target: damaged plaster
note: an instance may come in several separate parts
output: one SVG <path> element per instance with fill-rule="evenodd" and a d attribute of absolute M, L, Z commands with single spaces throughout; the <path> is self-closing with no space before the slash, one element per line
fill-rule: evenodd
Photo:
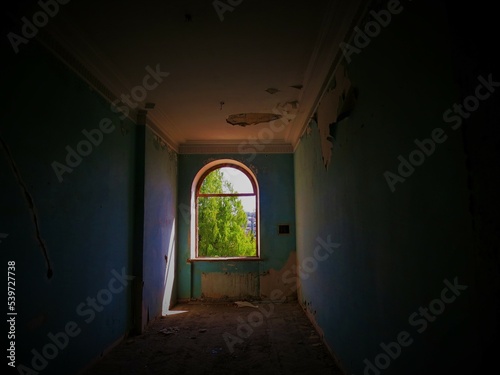
<path fill-rule="evenodd" d="M 287 124 L 293 121 L 297 115 L 299 107 L 299 103 L 296 99 L 292 101 L 288 101 L 283 103 L 278 103 L 274 109 L 273 107 L 273 112 L 281 115 L 281 123 L 286 124 Z"/>
<path fill-rule="evenodd" d="M 242 113 L 240 114 L 234 114 L 227 117 L 226 122 L 232 125 L 236 125 L 244 127 L 251 125 L 255 125 L 261 123 L 274 121 L 279 119 L 282 117 L 280 114 L 270 113 Z"/>
<path fill-rule="evenodd" d="M 317 119 L 321 142 L 322 158 L 326 169 L 331 159 L 334 138 L 330 132 L 330 127 L 336 128 L 337 123 L 348 116 L 355 105 L 356 99 L 356 95 L 349 78 L 345 65 L 339 65 L 331 82 L 327 90 L 323 96 L 317 111 Z"/>
<path fill-rule="evenodd" d="M 290 100 L 288 101 L 279 103 L 272 109 L 272 113 L 244 113 L 229 115 L 226 122 L 232 125 L 244 126 L 255 125 L 266 122 L 270 122 L 278 120 L 286 124 L 292 121 L 297 115 L 299 107 L 299 100 Z"/>
<path fill-rule="evenodd" d="M 273 88 L 269 88 L 264 91 L 268 92 L 270 94 L 274 94 L 280 91 L 279 89 Z"/>
<path fill-rule="evenodd" d="M 295 300 L 297 297 L 296 293 L 297 289 L 296 276 L 296 252 L 291 252 L 286 262 L 282 268 L 278 270 L 274 269 L 271 269 L 260 276 L 260 295 L 262 299 L 272 299 L 273 291 L 278 290 L 282 292 L 282 296 L 286 297 L 287 300 Z"/>
<path fill-rule="evenodd" d="M 215 300 L 228 299 L 249 298 L 265 300 L 272 300 L 277 293 L 288 300 L 297 300 L 296 252 L 294 251 L 289 254 L 286 262 L 281 269 L 276 269 L 273 268 L 259 273 L 254 271 L 242 272 L 234 264 L 228 263 L 219 270 L 223 272 L 201 272 L 201 292 L 202 298 Z"/>
<path fill-rule="evenodd" d="M 239 273 L 219 272 L 205 272 L 201 274 L 201 292 L 203 298 L 212 299 L 241 298 L 258 298 L 258 284 L 259 286 L 258 275 L 256 272 Z"/>
<path fill-rule="evenodd" d="M 177 161 L 177 153 L 159 136 L 155 134 L 153 134 L 153 144 L 155 149 L 159 151 L 167 151 L 169 155 L 169 159 L 172 160 Z"/>

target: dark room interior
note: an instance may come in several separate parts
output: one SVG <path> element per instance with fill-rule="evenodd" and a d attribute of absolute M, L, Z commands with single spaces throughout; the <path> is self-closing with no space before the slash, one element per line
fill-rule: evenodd
<path fill-rule="evenodd" d="M 500 302 L 500 201 L 498 197 L 500 150 L 500 61 L 498 57 L 498 14 L 490 2 L 458 3 L 452 1 L 372 0 L 314 0 L 310 2 L 230 0 L 145 1 L 43 0 L 4 4 L 2 30 L 0 153 L 0 252 L 7 271 L 6 368 L 12 374 L 294 374 L 327 373 L 347 375 L 483 374 L 498 366 Z M 114 365 L 96 373 L 87 372 L 105 363 Z"/>

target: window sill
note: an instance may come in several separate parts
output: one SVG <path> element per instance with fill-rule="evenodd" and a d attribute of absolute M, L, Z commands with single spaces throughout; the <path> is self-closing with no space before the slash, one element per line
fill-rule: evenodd
<path fill-rule="evenodd" d="M 203 261 L 206 262 L 210 262 L 231 261 L 262 261 L 263 259 L 257 256 L 253 257 L 200 257 L 187 259 L 188 263 L 195 262 Z"/>

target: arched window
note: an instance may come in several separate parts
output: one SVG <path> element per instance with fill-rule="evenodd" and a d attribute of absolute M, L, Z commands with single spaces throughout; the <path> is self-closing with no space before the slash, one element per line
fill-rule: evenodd
<path fill-rule="evenodd" d="M 255 258 L 259 256 L 258 205 L 258 187 L 256 179 L 250 169 L 243 164 L 230 159 L 225 159 L 207 164 L 196 176 L 193 186 L 194 224 L 194 239 L 195 244 L 194 253 L 194 258 L 213 259 L 240 258 Z"/>

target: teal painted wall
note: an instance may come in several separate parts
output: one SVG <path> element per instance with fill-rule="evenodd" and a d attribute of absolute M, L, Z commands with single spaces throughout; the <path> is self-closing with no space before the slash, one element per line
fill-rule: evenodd
<path fill-rule="evenodd" d="M 1 82 L 0 136 L 10 155 L 0 145 L 0 232 L 9 235 L 0 242 L 1 259 L 6 273 L 7 261 L 15 261 L 16 295 L 16 363 L 32 368 L 33 350 L 43 354 L 44 348 L 51 359 L 45 363 L 38 358 L 38 372 L 50 374 L 74 374 L 128 332 L 130 324 L 130 279 L 120 284 L 121 274 L 129 275 L 131 269 L 134 181 L 133 159 L 134 155 L 135 125 L 127 120 L 121 121 L 110 109 L 110 105 L 58 61 L 39 47 L 36 41 L 31 41 L 18 55 L 4 55 Z M 98 128 L 101 121 L 107 118 L 111 122 L 108 133 L 94 134 L 96 144 L 92 149 L 70 172 L 63 173 L 61 183 L 51 165 L 55 161 L 66 164 L 67 146 L 74 148 L 87 138 L 81 132 Z M 70 331 L 79 332 L 54 356 L 49 335 L 64 331 L 68 323 Z M 47 277 L 48 268 L 37 234 L 33 213 L 37 219 L 40 238 L 46 249 L 53 277 Z M 13 162 L 20 177 L 20 182 L 12 169 Z M 88 151 L 82 142 L 84 154 Z"/>
<path fill-rule="evenodd" d="M 228 154 L 221 155 L 179 155 L 178 230 L 177 290 L 179 299 L 201 298 L 201 273 L 237 273 L 241 274 L 252 273 L 258 276 L 262 283 L 267 283 L 265 276 L 272 270 L 282 270 L 289 259 L 294 257 L 295 245 L 295 210 L 293 172 L 293 154 L 260 154 L 251 161 L 248 155 Z M 196 174 L 206 164 L 216 159 L 227 159 L 235 159 L 245 164 L 254 171 L 259 185 L 260 193 L 260 247 L 262 260 L 258 262 L 254 261 L 186 262 L 190 255 L 189 239 L 190 221 L 189 208 L 191 187 Z M 290 224 L 291 234 L 286 236 L 277 235 L 277 224 Z M 275 286 L 280 287 L 278 282 Z M 260 289 L 264 290 L 263 284 Z M 268 289 L 274 287 L 270 285 Z"/>
<path fill-rule="evenodd" d="M 458 100 L 458 90 L 453 80 L 452 63 L 442 9 L 435 5 L 404 2 L 404 9 L 359 54 L 353 54 L 347 69 L 353 85 L 358 91 L 358 102 L 351 116 L 339 123 L 328 170 L 323 166 L 318 128 L 312 121 L 310 134 L 303 137 L 295 154 L 295 178 L 298 264 L 307 267 L 300 280 L 299 299 L 323 333 L 325 340 L 349 374 L 375 374 L 376 370 L 367 370 L 365 359 L 373 363 L 379 354 L 385 352 L 381 345 L 396 341 L 399 334 L 408 345 L 385 364 L 383 356 L 377 358 L 383 374 L 460 373 L 470 373 L 477 362 L 475 334 L 471 323 L 474 282 L 471 276 L 473 247 L 462 133 L 443 121 L 443 113 Z M 397 172 L 400 154 L 407 158 L 416 147 L 414 140 L 428 138 L 435 128 L 442 128 L 447 137 L 404 182 L 397 183 L 392 193 L 384 176 L 385 171 Z M 453 282 L 456 277 L 459 284 L 469 286 L 452 302 L 444 304 L 444 311 L 439 315 L 441 293 L 446 288 L 445 279 Z M 424 318 L 411 315 L 421 307 L 428 308 L 432 300 L 435 320 L 424 327 Z M 328 252 L 322 250 L 319 240 L 328 241 L 337 245 Z M 304 260 L 309 256 L 316 259 L 319 253 L 316 270 Z"/>
<path fill-rule="evenodd" d="M 175 260 L 175 246 L 177 199 L 177 154 L 167 146 L 162 139 L 147 128 L 145 140 L 145 155 L 146 165 L 145 172 L 144 225 L 144 233 L 143 278 L 144 282 L 143 291 L 143 319 L 146 323 L 156 317 L 162 315 L 164 302 L 169 307 L 170 301 L 164 301 L 164 298 L 175 300 L 175 291 L 173 291 L 173 265 L 171 261 Z"/>

